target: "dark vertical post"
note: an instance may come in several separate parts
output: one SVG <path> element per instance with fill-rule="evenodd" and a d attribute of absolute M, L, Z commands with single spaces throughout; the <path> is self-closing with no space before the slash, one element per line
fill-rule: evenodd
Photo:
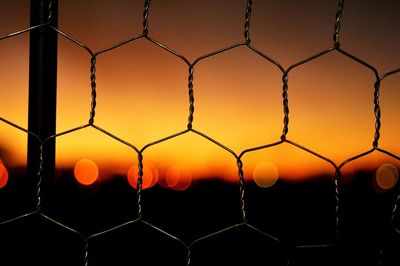
<path fill-rule="evenodd" d="M 43 140 L 50 136 L 55 134 L 56 126 L 56 96 L 57 74 L 57 32 L 53 30 L 49 25 L 30 31 L 29 84 L 28 130 L 36 134 Z M 58 23 L 58 1 L 54 0 L 30 0 L 30 25 L 33 26 L 43 24 L 49 22 L 49 16 L 51 13 L 50 25 L 57 27 Z M 39 169 L 40 157 L 40 143 L 32 136 L 28 134 L 28 174 L 33 182 L 37 182 L 36 178 Z M 53 139 L 44 145 L 44 151 L 43 178 L 54 175 L 55 165 L 55 140 Z M 51 1 L 51 11 L 48 9 Z"/>

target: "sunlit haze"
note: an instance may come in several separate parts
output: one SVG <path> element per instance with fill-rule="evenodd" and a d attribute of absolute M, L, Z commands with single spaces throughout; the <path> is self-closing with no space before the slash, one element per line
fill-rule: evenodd
<path fill-rule="evenodd" d="M 199 179 L 216 178 L 232 181 L 238 181 L 237 159 L 227 150 L 197 134 L 190 132 L 154 145 L 147 145 L 187 129 L 189 113 L 188 66 L 185 61 L 157 46 L 144 37 L 98 55 L 96 66 L 97 103 L 94 124 L 120 139 L 119 141 L 90 126 L 56 138 L 56 168 L 74 169 L 76 179 L 85 186 L 118 175 L 126 176 L 131 187 L 136 187 L 138 170 L 138 154 L 132 146 L 143 150 L 144 174 L 143 189 L 158 184 L 180 190 L 186 189 Z M 372 70 L 336 51 L 331 52 L 290 70 L 288 82 L 289 120 L 287 138 L 331 160 L 338 165 L 350 158 L 371 149 L 375 132 L 374 93 L 375 74 Z M 246 150 L 280 141 L 284 125 L 284 120 L 282 71 L 275 65 L 244 45 L 198 61 L 195 65 L 193 77 L 194 103 L 193 128 L 216 141 L 238 155 Z M 334 45 L 333 36 L 337 1 L 299 1 L 255 1 L 250 27 L 251 45 L 277 62 L 285 69 Z M 191 63 L 202 56 L 245 40 L 243 36 L 246 1 L 155 1 L 151 2 L 149 22 L 149 36 L 185 57 Z M 348 1 L 344 9 L 340 35 L 341 48 L 375 68 L 381 76 L 400 67 L 400 38 L 398 32 L 400 5 L 398 1 L 376 1 Z M 96 52 L 142 33 L 143 1 L 68 1 L 59 2 L 59 29 Z M 57 134 L 88 123 L 91 105 L 90 55 L 86 50 L 59 35 L 58 53 Z M 279 177 L 294 180 L 322 175 L 334 175 L 335 169 L 330 163 L 288 143 L 283 143 L 276 146 L 245 153 L 242 157 L 244 175 L 247 180 L 253 180 L 261 187 L 272 187 Z M 1 82 L 0 117 L 27 129 L 29 33 L 0 41 L 0 78 Z M 400 155 L 399 124 L 400 76 L 399 72 L 382 80 L 380 90 L 381 123 L 379 147 L 396 155 Z M 0 188 L 6 184 L 9 174 L 6 169 L 26 165 L 27 133 L 0 121 Z M 350 172 L 360 168 L 376 171 L 376 184 L 384 190 L 390 189 L 398 180 L 398 161 L 382 153 L 375 152 L 342 168 L 343 172 Z M 0 12 L 0 36 L 29 27 L 29 1 L 10 1 Z"/>

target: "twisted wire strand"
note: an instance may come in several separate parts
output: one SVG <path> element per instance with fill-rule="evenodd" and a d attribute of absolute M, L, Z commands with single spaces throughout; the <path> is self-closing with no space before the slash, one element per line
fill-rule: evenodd
<path fill-rule="evenodd" d="M 96 56 L 93 56 L 91 59 L 90 75 L 91 87 L 91 105 L 90 112 L 89 125 L 93 125 L 95 116 L 95 110 L 97 102 L 96 101 L 96 95 L 97 97 L 96 88 Z"/>
<path fill-rule="evenodd" d="M 48 16 L 47 20 L 50 25 L 52 18 L 52 10 L 53 6 L 52 8 L 53 2 L 51 1 L 49 1 L 48 8 Z"/>
<path fill-rule="evenodd" d="M 334 32 L 333 39 L 335 48 L 339 48 L 340 47 L 339 38 L 339 34 L 341 26 L 341 19 L 343 11 L 344 5 L 344 0 L 340 0 L 336 14 Z"/>
<path fill-rule="evenodd" d="M 191 264 L 191 252 L 190 247 L 187 251 L 186 262 L 186 266 L 190 266 Z"/>
<path fill-rule="evenodd" d="M 282 78 L 283 86 L 282 96 L 283 100 L 283 105 L 284 117 L 283 122 L 284 124 L 282 133 L 281 138 L 282 142 L 286 140 L 286 136 L 288 132 L 289 128 L 289 110 L 288 91 L 288 77 L 289 79 L 287 72 L 285 72 Z"/>
<path fill-rule="evenodd" d="M 375 123 L 375 131 L 373 145 L 374 148 L 377 148 L 378 146 L 380 136 L 381 120 L 381 110 L 379 102 L 380 88 L 380 81 L 379 79 L 375 82 L 374 86 L 375 90 L 374 91 L 374 112 L 376 120 Z"/>
<path fill-rule="evenodd" d="M 141 219 L 142 217 L 142 193 L 143 175 L 143 156 L 141 152 L 139 152 L 138 155 L 138 170 L 137 189 L 137 200 L 138 218 Z"/>
<path fill-rule="evenodd" d="M 189 111 L 188 124 L 187 126 L 188 130 L 191 130 L 194 117 L 194 110 L 195 112 L 194 103 L 194 93 L 193 86 L 194 72 L 194 68 L 191 64 L 191 66 L 189 66 L 188 74 L 189 72 L 188 79 L 188 85 L 189 103 Z"/>
<path fill-rule="evenodd" d="M 143 35 L 147 35 L 148 33 L 148 22 L 149 12 L 151 0 L 146 0 L 145 3 L 145 5 L 143 13 Z"/>
<path fill-rule="evenodd" d="M 88 241 L 85 241 L 84 252 L 84 263 L 83 261 L 84 265 L 83 263 L 84 266 L 88 266 L 89 262 L 89 245 Z"/>
<path fill-rule="evenodd" d="M 44 156 L 43 144 L 40 144 L 39 150 L 40 148 L 39 162 L 39 166 L 37 174 L 36 197 L 36 207 L 39 211 L 41 208 L 41 189 L 43 174 Z"/>
<path fill-rule="evenodd" d="M 241 218 L 242 216 L 243 223 L 247 223 L 246 211 L 245 198 L 245 184 L 243 168 L 243 164 L 241 160 L 239 159 L 238 158 L 237 163 L 239 179 L 240 200 Z"/>
<path fill-rule="evenodd" d="M 334 184 L 335 188 L 335 227 L 336 239 L 340 239 L 341 236 L 339 228 L 340 224 L 340 206 L 341 200 L 340 202 L 339 185 L 339 181 L 342 175 L 340 169 L 337 169 L 335 172 Z"/>
<path fill-rule="evenodd" d="M 248 0 L 247 3 L 245 16 L 244 31 L 244 35 L 246 43 L 249 44 L 251 43 L 250 34 L 250 23 L 252 12 L 252 0 Z"/>
<path fill-rule="evenodd" d="M 400 203 L 400 193 L 398 194 L 396 199 L 392 210 L 391 217 L 390 221 L 392 226 L 396 228 L 395 221 L 396 216 L 400 215 L 398 214 L 399 210 L 398 211 L 399 207 L 398 207 Z"/>

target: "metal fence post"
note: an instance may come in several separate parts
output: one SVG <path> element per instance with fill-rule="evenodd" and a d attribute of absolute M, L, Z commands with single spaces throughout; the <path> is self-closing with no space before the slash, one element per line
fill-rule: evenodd
<path fill-rule="evenodd" d="M 45 26 L 30 31 L 29 72 L 28 130 L 36 134 L 43 140 L 55 134 L 56 126 L 56 108 L 57 64 L 57 32 L 49 26 Z M 30 0 L 30 25 L 33 26 L 46 23 L 50 21 L 50 25 L 57 27 L 58 23 L 58 1 L 54 0 Z M 28 135 L 28 156 L 27 160 L 28 174 L 31 180 L 38 181 L 32 177 L 36 177 L 39 169 L 40 157 L 40 143 L 32 135 Z M 52 139 L 44 145 L 44 152 L 43 177 L 46 178 L 55 174 L 55 140 Z"/>

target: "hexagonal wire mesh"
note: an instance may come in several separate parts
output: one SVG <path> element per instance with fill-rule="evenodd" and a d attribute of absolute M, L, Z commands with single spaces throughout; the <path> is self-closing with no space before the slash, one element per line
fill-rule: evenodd
<path fill-rule="evenodd" d="M 339 41 L 342 12 L 344 8 L 344 0 L 339 1 L 334 22 L 333 41 L 332 46 L 285 68 L 277 61 L 253 45 L 250 34 L 253 0 L 247 0 L 244 19 L 243 40 L 218 50 L 202 55 L 191 61 L 185 56 L 152 37 L 149 25 L 150 0 L 145 0 L 144 4 L 142 33 L 103 49 L 94 51 L 57 27 L 51 25 L 52 11 L 52 1 L 49 2 L 47 22 L 0 37 L 0 41 L 11 38 L 43 28 L 49 28 L 75 46 L 89 54 L 90 58 L 91 105 L 88 123 L 44 138 L 8 119 L 0 117 L 0 121 L 35 138 L 40 147 L 39 166 L 36 183 L 36 195 L 31 200 L 36 202 L 34 209 L 1 221 L 0 226 L 2 232 L 13 232 L 9 238 L 1 238 L 2 250 L 18 249 L 16 254 L 9 256 L 17 261 L 19 254 L 24 254 L 23 249 L 29 249 L 33 253 L 39 253 L 48 248 L 44 253 L 46 258 L 41 258 L 40 264 L 54 264 L 61 265 L 73 263 L 79 265 L 123 265 L 132 255 L 134 261 L 149 265 L 162 262 L 173 265 L 216 265 L 231 262 L 255 265 L 271 262 L 275 265 L 301 265 L 304 258 L 310 266 L 321 258 L 323 265 L 333 265 L 343 263 L 342 259 L 353 253 L 369 250 L 374 253 L 373 262 L 367 259 L 361 260 L 370 265 L 392 265 L 397 256 L 392 244 L 398 240 L 400 232 L 398 226 L 398 206 L 400 195 L 393 194 L 390 203 L 390 218 L 386 222 L 385 237 L 373 249 L 363 248 L 355 251 L 351 241 L 347 241 L 345 226 L 349 219 L 341 209 L 345 207 L 346 198 L 340 190 L 343 167 L 356 161 L 372 153 L 381 153 L 398 161 L 400 156 L 379 147 L 381 120 L 380 91 L 382 81 L 394 75 L 399 75 L 399 68 L 380 74 L 376 68 L 344 49 Z M 166 229 L 149 221 L 143 213 L 143 181 L 145 154 L 152 147 L 187 134 L 194 134 L 230 154 L 236 162 L 239 194 L 237 198 L 240 212 L 240 219 L 221 229 L 193 237 L 187 241 Z M 91 233 L 76 229 L 68 224 L 60 221 L 42 209 L 42 192 L 43 164 L 47 159 L 44 149 L 49 143 L 65 135 L 80 131 L 86 128 L 91 128 L 102 134 L 119 142 L 135 152 L 138 164 L 135 217 L 117 225 Z M 153 44 L 184 63 L 187 69 L 187 87 L 189 112 L 185 129 L 150 142 L 140 148 L 95 123 L 97 98 L 96 91 L 96 63 L 98 58 L 139 40 Z M 375 122 L 375 130 L 371 149 L 351 157 L 338 164 L 331 159 L 287 137 L 289 129 L 289 77 L 294 69 L 302 68 L 305 64 L 333 53 L 338 54 L 374 73 L 373 94 L 373 106 Z M 280 71 L 282 80 L 283 130 L 278 141 L 242 150 L 240 154 L 194 126 L 195 112 L 194 75 L 197 64 L 240 47 L 245 48 L 270 64 Z M 334 236 L 329 242 L 297 245 L 280 237 L 274 236 L 248 219 L 246 185 L 242 158 L 246 155 L 279 146 L 284 144 L 289 145 L 328 163 L 334 170 L 334 181 L 329 184 L 334 208 L 332 217 L 335 230 Z M 56 238 L 66 241 L 68 248 L 62 247 L 69 252 L 75 252 L 78 259 L 61 261 L 60 255 L 52 246 Z M 263 253 L 271 253 L 264 260 L 254 255 L 256 251 Z M 19 239 L 29 235 L 32 242 Z M 218 253 L 224 254 L 221 260 L 217 260 Z M 152 251 L 157 246 L 157 254 Z M 226 247 L 226 255 L 222 247 Z"/>

